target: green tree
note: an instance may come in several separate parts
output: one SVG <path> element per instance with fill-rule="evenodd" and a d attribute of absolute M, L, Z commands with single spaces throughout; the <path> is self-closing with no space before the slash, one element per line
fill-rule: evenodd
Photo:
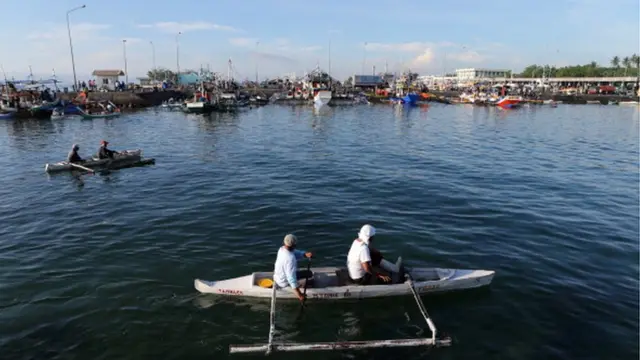
<path fill-rule="evenodd" d="M 611 65 L 615 68 L 619 68 L 620 66 L 620 57 L 618 56 L 614 56 L 611 60 Z"/>
<path fill-rule="evenodd" d="M 631 61 L 634 67 L 639 68 L 640 68 L 640 56 L 636 54 L 633 54 L 631 57 Z"/>
<path fill-rule="evenodd" d="M 628 57 L 624 57 L 622 61 L 622 63 L 625 69 L 624 76 L 628 75 L 627 74 L 628 68 L 630 67 L 631 63 L 631 59 Z"/>
<path fill-rule="evenodd" d="M 168 69 L 164 68 L 158 68 L 156 69 L 148 70 L 147 75 L 150 79 L 158 81 L 162 81 L 166 80 L 176 82 L 177 78 L 176 74 L 172 71 Z"/>

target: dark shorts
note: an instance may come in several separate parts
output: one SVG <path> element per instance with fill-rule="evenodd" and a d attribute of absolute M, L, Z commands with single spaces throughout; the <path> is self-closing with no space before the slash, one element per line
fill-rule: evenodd
<path fill-rule="evenodd" d="M 371 274 L 367 273 L 365 273 L 365 274 L 362 278 L 356 279 L 352 279 L 349 277 L 350 282 L 353 284 L 360 285 L 368 285 L 372 284 L 372 278 Z"/>

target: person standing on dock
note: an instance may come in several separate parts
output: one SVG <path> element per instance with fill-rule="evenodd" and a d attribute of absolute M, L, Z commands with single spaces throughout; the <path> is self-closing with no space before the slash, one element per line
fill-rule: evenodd
<path fill-rule="evenodd" d="M 67 162 L 72 163 L 81 163 L 85 161 L 80 157 L 78 153 L 79 147 L 77 144 L 73 144 L 72 149 L 69 153 L 67 158 Z"/>
<path fill-rule="evenodd" d="M 308 258 L 312 258 L 312 253 L 299 250 L 296 250 L 297 242 L 297 238 L 294 234 L 289 234 L 284 237 L 283 245 L 278 252 L 274 268 L 274 278 L 275 286 L 282 288 L 291 287 L 300 301 L 304 301 L 305 297 L 299 289 L 300 285 L 305 285 L 304 282 L 299 283 L 297 277 L 297 260 L 304 257 Z"/>

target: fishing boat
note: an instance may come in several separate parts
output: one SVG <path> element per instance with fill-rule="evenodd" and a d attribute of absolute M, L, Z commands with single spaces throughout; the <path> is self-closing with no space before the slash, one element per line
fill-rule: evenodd
<path fill-rule="evenodd" d="M 172 98 L 171 98 L 166 102 L 165 102 L 160 106 L 162 107 L 169 110 L 178 110 L 182 108 L 183 108 L 184 104 L 183 102 L 177 102 Z"/>
<path fill-rule="evenodd" d="M 411 294 L 407 281 L 400 281 L 392 284 L 378 285 L 356 285 L 349 282 L 347 269 L 338 267 L 324 267 L 311 269 L 310 286 L 307 290 L 308 299 L 319 300 L 342 300 L 402 296 Z M 489 285 L 493 279 L 494 271 L 484 270 L 443 269 L 435 268 L 415 268 L 410 271 L 415 283 L 417 293 L 422 294 L 470 289 Z M 249 275 L 218 281 L 209 281 L 197 279 L 194 282 L 195 287 L 199 292 L 204 293 L 243 297 L 266 298 L 271 297 L 271 292 L 273 272 L 255 272 Z M 296 294 L 288 289 L 278 289 L 278 298 L 297 299 Z"/>
<path fill-rule="evenodd" d="M 14 113 L 12 112 L 9 112 L 5 113 L 0 113 L 0 120 L 8 120 L 13 119 L 14 115 Z"/>
<path fill-rule="evenodd" d="M 61 109 L 55 108 L 57 109 L 54 109 L 52 114 L 51 116 L 51 120 L 60 120 L 65 118 L 65 114 L 63 110 Z"/>
<path fill-rule="evenodd" d="M 109 101 L 108 100 L 106 106 L 98 102 L 97 105 L 101 107 L 103 111 L 97 112 L 92 112 L 90 113 L 84 110 L 78 109 L 78 114 L 84 119 L 105 119 L 116 118 L 121 116 L 121 111 L 116 105 Z"/>
<path fill-rule="evenodd" d="M 217 95 L 216 98 L 217 102 L 217 106 L 216 110 L 222 112 L 234 112 L 238 110 L 242 105 L 239 101 L 235 94 L 230 92 L 224 92 Z"/>
<path fill-rule="evenodd" d="M 514 108 L 520 107 L 523 101 L 523 98 L 519 96 L 502 96 L 495 104 L 498 106 L 509 109 Z"/>
<path fill-rule="evenodd" d="M 320 106 L 329 104 L 332 98 L 332 92 L 329 90 L 318 90 L 314 91 L 314 104 Z"/>
<path fill-rule="evenodd" d="M 297 298 L 290 289 L 280 289 L 273 285 L 273 272 L 262 272 L 231 279 L 214 282 L 195 280 L 195 287 L 201 292 L 232 296 L 271 297 L 269 334 L 267 343 L 242 345 L 229 345 L 230 354 L 241 353 L 264 353 L 268 355 L 273 352 L 318 351 L 353 350 L 379 348 L 424 346 L 429 347 L 443 347 L 452 345 L 451 337 L 439 337 L 434 322 L 429 316 L 420 295 L 425 293 L 469 289 L 489 285 L 494 275 L 494 271 L 427 268 L 403 269 L 400 257 L 396 263 L 396 267 L 405 271 L 403 279 L 399 274 L 394 274 L 394 283 L 387 285 L 351 285 L 346 283 L 347 269 L 335 267 L 316 268 L 300 276 L 305 279 L 304 292 L 308 299 L 329 300 L 342 300 L 407 295 L 412 295 L 431 333 L 431 337 L 385 340 L 297 343 L 274 341 L 276 301 L 278 297 L 289 299 Z"/>
<path fill-rule="evenodd" d="M 92 169 L 104 167 L 113 168 L 119 168 L 151 164 L 155 163 L 155 159 L 142 159 L 142 150 L 137 149 L 135 150 L 128 150 L 122 151 L 117 154 L 115 154 L 113 159 L 100 159 L 94 157 L 80 164 L 74 164 L 64 161 L 45 165 L 45 172 L 51 173 L 75 170 L 85 168 Z"/>
<path fill-rule="evenodd" d="M 122 115 L 121 114 L 120 112 L 116 112 L 108 113 L 110 112 L 105 112 L 94 114 L 88 114 L 84 112 L 81 112 L 80 115 L 84 119 L 105 119 L 116 118 Z"/>

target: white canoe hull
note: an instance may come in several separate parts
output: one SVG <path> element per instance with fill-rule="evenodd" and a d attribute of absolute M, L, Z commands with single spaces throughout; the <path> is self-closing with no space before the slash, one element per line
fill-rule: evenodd
<path fill-rule="evenodd" d="M 115 154 L 113 160 L 109 159 L 101 159 L 93 158 L 81 164 L 84 167 L 90 168 L 103 166 L 111 162 L 121 164 L 121 163 L 136 162 L 141 160 L 142 152 L 141 148 L 140 149 L 132 150 L 121 151 L 120 154 Z M 63 162 L 59 162 L 45 165 L 45 171 L 49 173 L 56 172 L 76 170 L 78 169 L 64 160 Z"/>
<path fill-rule="evenodd" d="M 347 273 L 344 268 L 333 267 L 313 268 L 314 286 L 307 288 L 308 299 L 327 300 L 340 300 L 373 298 L 411 295 L 411 291 L 407 282 L 385 285 L 354 285 L 346 282 Z M 414 286 L 419 294 L 425 294 L 470 289 L 490 285 L 495 272 L 486 270 L 471 270 L 424 268 L 411 269 Z M 250 275 L 219 281 L 209 281 L 197 279 L 194 282 L 195 288 L 201 293 L 243 297 L 270 298 L 272 294 L 272 289 L 259 287 L 257 282 L 264 278 L 272 279 L 273 272 L 258 272 Z M 290 288 L 277 289 L 277 298 L 298 299 Z"/>

